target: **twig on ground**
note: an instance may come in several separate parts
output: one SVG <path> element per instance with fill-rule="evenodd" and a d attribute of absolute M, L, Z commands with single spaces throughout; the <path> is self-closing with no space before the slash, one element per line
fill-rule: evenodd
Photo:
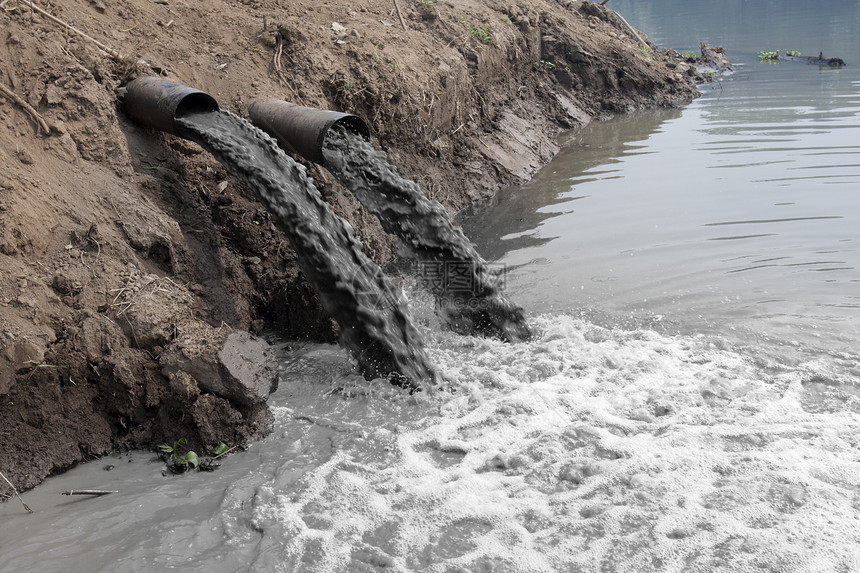
<path fill-rule="evenodd" d="M 23 506 L 28 513 L 33 513 L 33 510 L 21 499 L 19 494 L 17 490 L 13 484 L 5 477 L 1 471 L 0 473 L 0 477 L 2 477 L 5 482 L 11 487 L 13 491 L 15 496 L 20 500 Z"/>
<path fill-rule="evenodd" d="M 0 84 L 0 95 L 8 99 L 21 108 L 26 114 L 30 116 L 37 125 L 40 131 L 44 133 L 46 136 L 50 133 L 50 129 L 45 121 L 39 113 L 23 99 L 12 91 L 12 90 L 3 84 Z"/>
<path fill-rule="evenodd" d="M 279 82 L 287 88 L 291 92 L 293 97 L 297 103 L 304 105 L 302 99 L 297 92 L 291 85 L 287 79 L 281 59 L 283 54 L 284 40 L 283 36 L 278 32 L 277 43 L 273 58 L 273 66 L 278 77 Z"/>
<path fill-rule="evenodd" d="M 648 48 L 648 44 L 643 40 L 632 26 L 627 22 L 625 18 L 616 12 L 616 14 L 628 29 L 643 47 Z"/>
<path fill-rule="evenodd" d="M 236 445 L 227 450 L 213 457 L 212 458 L 213 461 L 216 460 L 221 457 L 226 455 L 239 447 L 240 446 Z"/>
<path fill-rule="evenodd" d="M 66 490 L 60 495 L 69 495 L 67 496 L 78 495 L 100 496 L 107 495 L 113 493 L 118 493 L 118 490 Z"/>
<path fill-rule="evenodd" d="M 62 26 L 68 31 L 76 33 L 86 40 L 91 42 L 108 55 L 118 61 L 122 61 L 125 59 L 118 52 L 91 37 L 82 31 L 72 26 L 66 22 L 56 17 L 39 7 L 33 4 L 32 0 L 27 0 L 27 5 L 33 10 L 43 15 L 54 22 Z"/>
<path fill-rule="evenodd" d="M 404 31 L 408 31 L 408 29 L 404 19 L 401 12 L 399 5 L 398 0 L 393 0 L 394 2 L 395 8 L 401 24 L 404 30 Z"/>
<path fill-rule="evenodd" d="M 117 208 L 112 199 L 109 199 L 110 203 L 114 210 L 120 222 L 123 222 L 123 218 L 122 217 L 119 213 Z"/>

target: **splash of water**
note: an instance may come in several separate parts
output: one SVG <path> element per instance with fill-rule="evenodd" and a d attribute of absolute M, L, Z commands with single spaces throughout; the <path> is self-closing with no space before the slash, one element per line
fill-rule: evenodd
<path fill-rule="evenodd" d="M 386 377 L 400 385 L 413 386 L 434 376 L 421 336 L 413 324 L 401 296 L 375 263 L 365 255 L 350 226 L 330 209 L 302 167 L 292 160 L 265 134 L 243 119 L 227 111 L 222 110 L 192 115 L 178 120 L 183 136 L 196 142 L 206 149 L 234 175 L 256 192 L 261 200 L 277 218 L 295 249 L 301 270 L 315 288 L 324 308 L 340 324 L 340 342 L 350 350 L 366 378 Z"/>
<path fill-rule="evenodd" d="M 402 418 L 391 412 L 383 423 L 358 417 L 369 409 L 392 408 L 393 399 L 373 399 L 346 415 L 324 411 L 314 424 L 337 431 L 337 445 L 317 467 L 286 486 L 273 481 L 255 497 L 252 523 L 262 533 L 257 569 L 311 572 L 383 570 L 402 572 L 500 571 L 509 572 L 761 572 L 860 571 L 860 519 L 860 460 L 855 456 L 858 431 L 857 356 L 815 357 L 795 367 L 763 368 L 760 355 L 737 351 L 720 338 L 664 336 L 648 330 L 607 329 L 560 314 L 534 317 L 535 338 L 513 346 L 493 340 L 443 334 L 444 344 L 429 349 L 447 379 L 457 380 L 455 392 L 424 393 L 425 409 L 401 402 Z M 274 409 L 281 420 L 297 414 L 294 405 Z"/>
<path fill-rule="evenodd" d="M 442 317 L 455 332 L 468 335 L 478 334 L 496 337 L 508 341 L 524 341 L 531 337 L 522 309 L 508 300 L 501 290 L 502 285 L 499 275 L 493 272 L 461 230 L 453 225 L 441 203 L 424 196 L 416 182 L 402 178 L 383 153 L 359 136 L 340 126 L 334 126 L 327 135 L 323 152 L 326 159 L 326 165 L 343 185 L 352 191 L 364 207 L 376 215 L 387 232 L 397 235 L 420 265 L 419 274 L 424 286 L 433 293 Z"/>
<path fill-rule="evenodd" d="M 721 336 L 667 336 L 645 329 L 607 328 L 567 315 L 535 315 L 530 322 L 536 333 L 531 341 L 517 345 L 437 331 L 426 347 L 449 385 L 411 396 L 389 385 L 367 382 L 354 373 L 345 352 L 327 345 L 283 346 L 283 381 L 272 399 L 272 434 L 229 458 L 217 472 L 162 476 L 162 465 L 143 453 L 111 457 L 111 472 L 100 463 L 84 464 L 23 496 L 36 513 L 28 515 L 19 504 L 0 503 L 1 572 L 38 571 L 188 571 L 449 573 L 453 571 L 659 573 L 860 572 L 860 457 L 860 355 L 796 353 L 791 363 Z M 57 491 L 85 488 L 119 490 L 116 494 L 73 504 L 58 499 Z"/>

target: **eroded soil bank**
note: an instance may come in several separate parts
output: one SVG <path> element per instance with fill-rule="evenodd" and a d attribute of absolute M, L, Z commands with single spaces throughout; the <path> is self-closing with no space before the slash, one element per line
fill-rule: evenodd
<path fill-rule="evenodd" d="M 682 105 L 694 98 L 695 71 L 677 55 L 644 46 L 620 18 L 604 6 L 571 0 L 399 0 L 400 15 L 391 0 L 352 3 L 342 0 L 168 0 L 109 3 L 98 0 L 68 0 L 39 6 L 125 57 L 118 58 L 34 10 L 24 0 L 6 0 L 0 9 L 0 82 L 40 114 L 50 131 L 46 134 L 19 104 L 0 96 L 0 469 L 20 490 L 32 487 L 50 474 L 118 447 L 147 446 L 186 437 L 195 447 L 240 443 L 264 433 L 274 367 L 259 333 L 270 328 L 290 337 L 334 340 L 335 330 L 297 269 L 290 244 L 255 197 L 196 144 L 134 126 L 119 110 L 118 89 L 137 75 L 159 73 L 212 94 L 223 107 L 241 115 L 252 98 L 286 99 L 308 106 L 350 111 L 367 119 L 379 144 L 404 174 L 453 211 L 504 186 L 525 181 L 557 151 L 554 136 L 596 118 L 645 107 Z M 381 263 L 394 255 L 394 243 L 329 173 L 310 165 L 309 172 L 335 210 L 356 228 L 370 257 Z M 12 491 L 0 482 L 3 497 Z"/>

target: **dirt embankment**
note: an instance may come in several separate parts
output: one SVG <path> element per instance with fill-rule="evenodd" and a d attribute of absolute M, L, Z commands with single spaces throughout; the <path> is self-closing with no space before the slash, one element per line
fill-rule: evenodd
<path fill-rule="evenodd" d="M 595 118 L 638 108 L 684 104 L 694 96 L 690 67 L 651 47 L 642 47 L 620 18 L 600 5 L 568 0 L 399 0 L 403 23 L 392 0 L 359 2 L 306 0 L 165 0 L 110 3 L 99 0 L 66 0 L 41 7 L 126 57 L 111 58 L 93 43 L 32 10 L 24 0 L 6 0 L 0 9 L 0 81 L 41 115 L 51 132 L 45 133 L 12 99 L 0 97 L 0 470 L 21 489 L 34 486 L 46 476 L 116 447 L 150 445 L 186 437 L 196 445 L 242 442 L 265 431 L 272 368 L 266 344 L 250 334 L 273 328 L 288 336 L 332 340 L 335 330 L 298 272 L 291 247 L 262 206 L 197 145 L 135 126 L 119 110 L 116 89 L 138 74 L 160 73 L 211 93 L 223 107 L 244 115 L 247 102 L 256 97 L 286 99 L 309 106 L 350 111 L 364 116 L 401 171 L 453 211 L 502 187 L 525 180 L 557 151 L 553 136 Z M 392 256 L 393 242 L 328 173 L 308 166 L 327 200 L 361 235 L 369 255 L 380 262 Z"/>

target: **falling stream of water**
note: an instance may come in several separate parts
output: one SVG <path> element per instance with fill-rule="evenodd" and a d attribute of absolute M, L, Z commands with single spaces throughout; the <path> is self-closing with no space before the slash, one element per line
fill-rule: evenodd
<path fill-rule="evenodd" d="M 384 229 L 401 238 L 408 254 L 418 260 L 415 272 L 422 285 L 435 295 L 438 309 L 449 327 L 459 333 L 493 336 L 512 342 L 527 340 L 530 335 L 522 310 L 507 299 L 502 290 L 500 278 L 483 259 L 462 231 L 453 225 L 445 209 L 440 203 L 425 196 L 415 182 L 402 178 L 387 160 L 384 153 L 375 149 L 361 137 L 342 127 L 334 127 L 327 136 L 324 150 L 327 166 L 367 209 L 378 216 Z"/>
<path fill-rule="evenodd" d="M 213 154 L 228 170 L 254 190 L 280 223 L 295 249 L 301 269 L 316 290 L 326 311 L 339 323 L 339 339 L 351 352 L 367 378 L 391 377 L 400 384 L 417 386 L 433 377 L 433 372 L 423 348 L 422 337 L 413 325 L 404 302 L 376 264 L 365 256 L 350 227 L 330 209 L 305 173 L 304 168 L 285 155 L 270 138 L 245 120 L 227 111 L 214 111 L 196 114 L 177 120 L 185 136 L 195 141 Z"/>

